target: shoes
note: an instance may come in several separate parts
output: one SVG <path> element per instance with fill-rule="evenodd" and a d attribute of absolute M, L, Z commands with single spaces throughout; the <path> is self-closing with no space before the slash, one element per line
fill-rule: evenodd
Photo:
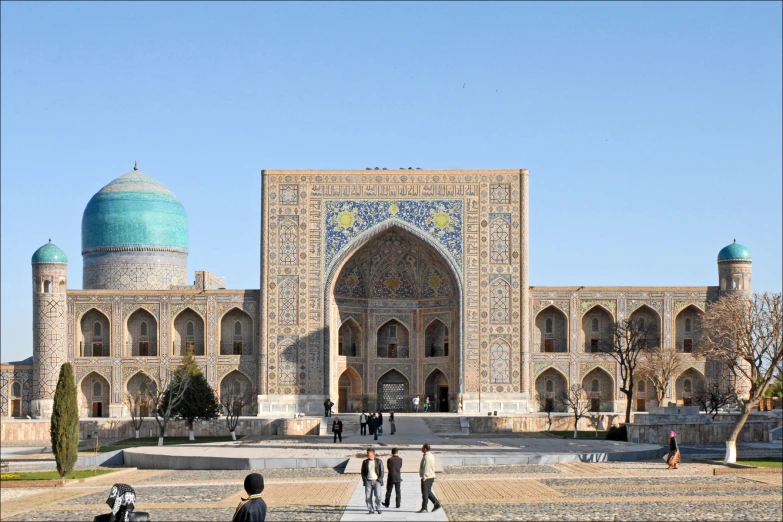
<path fill-rule="evenodd" d="M 373 514 L 375 513 L 371 510 L 370 509 L 369 514 Z"/>
<path fill-rule="evenodd" d="M 418 511 L 416 512 L 418 513 L 426 513 L 429 511 L 426 509 L 422 509 Z"/>
<path fill-rule="evenodd" d="M 388 503 L 382 503 L 382 504 L 385 508 L 389 508 L 390 504 Z"/>
<path fill-rule="evenodd" d="M 377 514 L 381 514 L 383 512 L 381 510 L 377 510 Z"/>
<path fill-rule="evenodd" d="M 441 509 L 441 505 L 439 504 L 433 507 L 432 512 L 439 511 L 437 510 Z"/>

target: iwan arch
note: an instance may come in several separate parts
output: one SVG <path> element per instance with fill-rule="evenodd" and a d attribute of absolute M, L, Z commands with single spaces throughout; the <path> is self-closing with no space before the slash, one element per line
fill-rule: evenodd
<path fill-rule="evenodd" d="M 558 390 L 578 382 L 587 388 L 596 409 L 619 412 L 624 406 L 613 362 L 593 352 L 607 323 L 635 314 L 657 325 L 659 346 L 676 346 L 686 360 L 686 370 L 672 380 L 669 400 L 687 404 L 696 386 L 712 371 L 709 364 L 691 353 L 698 342 L 692 325 L 708 302 L 727 292 L 748 292 L 751 288 L 751 260 L 746 248 L 734 243 L 719 252 L 717 286 L 671 287 L 531 287 L 528 275 L 528 172 L 524 170 L 456 170 L 262 171 L 260 289 L 232 290 L 210 272 L 196 270 L 193 285 L 187 282 L 188 216 L 173 192 L 136 169 L 104 186 L 88 203 L 82 222 L 84 289 L 67 289 L 68 255 L 50 242 L 33 255 L 34 358 L 2 367 L 0 407 L 4 416 L 48 416 L 59 366 L 67 360 L 74 364 L 83 416 L 124 416 L 123 394 L 141 381 L 159 384 L 190 349 L 216 391 L 252 389 L 259 399 L 246 414 L 320 413 L 326 395 L 334 400 L 338 411 L 409 410 L 413 395 L 431 396 L 436 410 L 502 414 L 536 411 L 535 392 L 554 398 Z M 655 404 L 655 394 L 649 383 L 639 383 L 636 410 Z"/>

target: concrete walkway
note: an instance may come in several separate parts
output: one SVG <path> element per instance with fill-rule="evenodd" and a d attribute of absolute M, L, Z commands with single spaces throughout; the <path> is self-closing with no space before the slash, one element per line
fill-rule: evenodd
<path fill-rule="evenodd" d="M 373 435 L 369 435 L 369 429 L 366 436 L 361 436 L 359 428 L 349 434 L 343 433 L 343 441 L 347 442 L 367 444 L 381 444 L 388 446 L 396 444 L 406 444 L 421 445 L 425 443 L 435 444 L 441 439 L 435 436 L 424 421 L 421 416 L 417 416 L 395 415 L 395 421 L 396 432 L 393 436 L 391 433 L 391 426 L 387 416 L 384 416 L 382 435 L 379 435 L 376 443 Z"/>
<path fill-rule="evenodd" d="M 423 513 L 416 513 L 421 507 L 421 493 L 419 476 L 415 473 L 402 473 L 401 492 L 402 496 L 401 507 L 398 509 L 394 507 L 395 503 L 394 492 L 392 494 L 389 509 L 381 506 L 382 514 L 369 515 L 365 500 L 365 489 L 360 478 L 340 521 L 366 521 L 370 520 L 387 521 L 420 521 L 424 522 L 437 521 L 447 521 L 448 519 L 443 508 L 435 512 Z M 381 503 L 385 498 L 386 486 L 383 485 Z M 428 504 L 428 509 L 432 510 L 432 505 Z"/>

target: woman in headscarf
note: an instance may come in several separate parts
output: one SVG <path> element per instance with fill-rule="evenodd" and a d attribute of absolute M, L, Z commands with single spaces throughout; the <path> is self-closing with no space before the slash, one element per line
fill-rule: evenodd
<path fill-rule="evenodd" d="M 95 517 L 94 522 L 142 522 L 149 521 L 148 513 L 142 512 L 134 512 L 136 499 L 135 491 L 130 485 L 119 483 L 113 485 L 108 498 L 106 502 L 111 509 L 111 513 L 102 515 Z"/>
<path fill-rule="evenodd" d="M 670 469 L 678 469 L 677 466 L 681 459 L 679 447 L 676 438 L 676 434 L 674 431 L 670 431 L 669 452 L 667 456 L 666 461 Z"/>

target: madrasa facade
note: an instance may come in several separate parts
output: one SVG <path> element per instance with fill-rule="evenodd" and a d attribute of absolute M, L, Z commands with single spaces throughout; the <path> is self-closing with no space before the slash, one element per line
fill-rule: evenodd
<path fill-rule="evenodd" d="M 637 315 L 657 326 L 659 347 L 677 347 L 685 362 L 683 371 L 672 380 L 665 400 L 689 405 L 697 386 L 709 376 L 710 364 L 692 353 L 698 342 L 694 325 L 707 303 L 726 293 L 751 291 L 751 258 L 748 250 L 735 242 L 719 251 L 716 286 L 668 287 L 534 287 L 529 280 L 529 172 L 525 170 L 430 170 L 262 171 L 260 289 L 226 289 L 222 279 L 207 271 L 196 271 L 191 285 L 188 276 L 188 223 L 184 207 L 168 188 L 135 168 L 101 188 L 87 203 L 82 220 L 83 289 L 68 288 L 68 256 L 50 240 L 32 255 L 33 357 L 1 366 L 1 416 L 49 417 L 61 364 L 69 361 L 74 368 L 81 417 L 125 417 L 129 412 L 124 403 L 128 393 L 162 384 L 190 350 L 218 395 L 242 390 L 258 398 L 242 412 L 247 415 L 321 414 L 325 397 L 333 399 L 336 412 L 387 410 L 408 411 L 414 396 L 430 397 L 437 412 L 522 414 L 538 410 L 537 396 L 553 398 L 558 391 L 580 383 L 588 392 L 593 410 L 618 413 L 626 408 L 619 387 L 619 370 L 612 359 L 595 351 L 607 324 Z M 633 407 L 641 412 L 657 402 L 651 382 L 638 382 Z M 141 403 L 141 415 L 149 415 L 149 403 Z"/>

